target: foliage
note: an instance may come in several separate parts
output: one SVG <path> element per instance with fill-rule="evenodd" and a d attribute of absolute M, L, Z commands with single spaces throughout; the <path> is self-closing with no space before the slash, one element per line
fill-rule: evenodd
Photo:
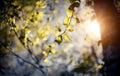
<path fill-rule="evenodd" d="M 46 75 L 46 73 L 50 71 L 49 70 L 51 66 L 56 67 L 55 64 L 58 65 L 62 64 L 68 67 L 64 69 L 68 71 L 68 68 L 72 66 L 77 67 L 77 71 L 76 72 L 76 68 L 73 68 L 71 72 L 87 73 L 90 72 L 95 73 L 93 72 L 98 72 L 101 67 L 102 67 L 97 60 L 99 59 L 96 55 L 95 51 L 96 50 L 91 47 L 89 48 L 85 46 L 82 48 L 87 49 L 88 50 L 82 53 L 81 52 L 80 48 L 77 52 L 73 52 L 74 49 L 71 48 L 71 44 L 73 47 L 72 41 L 73 36 L 71 36 L 71 33 L 74 33 L 77 26 L 78 25 L 83 23 L 87 20 L 89 16 L 87 16 L 83 18 L 79 18 L 78 14 L 82 14 L 77 12 L 79 12 L 79 10 L 77 11 L 75 10 L 80 8 L 80 0 L 68 0 L 71 2 L 65 6 L 61 10 L 60 6 L 61 7 L 60 5 L 68 2 L 69 1 L 55 0 L 30 0 L 25 1 L 21 0 L 0 0 L 0 27 L 0 55 L 13 55 L 25 62 L 29 64 L 37 69 L 42 72 L 42 74 Z M 18 54 L 16 53 L 21 52 L 26 53 L 26 50 L 28 53 L 24 55 L 28 55 L 27 54 L 31 57 L 27 60 L 22 57 Z M 88 53 L 89 49 L 91 49 L 92 53 Z M 86 16 L 86 13 L 87 9 L 86 8 L 84 12 Z M 65 63 L 60 62 L 61 58 Z M 59 17 L 59 12 L 62 12 L 60 16 Z M 44 71 L 45 67 L 46 68 L 48 69 Z M 74 54 L 74 55 L 71 54 L 75 53 Z M 57 19 L 60 18 L 62 19 Z"/>

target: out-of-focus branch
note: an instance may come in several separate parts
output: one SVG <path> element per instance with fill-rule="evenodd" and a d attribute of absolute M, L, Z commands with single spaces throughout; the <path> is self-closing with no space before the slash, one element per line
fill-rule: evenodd
<path fill-rule="evenodd" d="M 29 47 L 28 42 L 27 45 L 26 47 L 23 42 L 19 39 L 18 33 L 14 30 L 13 30 L 15 34 L 15 35 L 24 47 L 29 53 L 32 59 L 35 63 L 30 63 L 32 62 L 27 61 L 18 55 L 16 54 L 12 51 L 11 52 L 11 53 L 25 62 L 31 64 L 32 65 L 39 70 L 45 75 L 43 76 L 46 76 L 44 71 L 41 69 L 44 67 L 39 64 L 39 60 L 37 58 L 33 53 L 31 49 Z M 28 41 L 28 39 L 26 40 Z M 11 48 L 10 50 L 12 50 Z"/>
<path fill-rule="evenodd" d="M 23 42 L 19 39 L 18 33 L 14 30 L 13 30 L 16 36 L 21 43 L 24 47 L 29 53 L 32 59 L 34 60 L 36 64 L 39 64 L 39 60 L 37 58 L 33 53 L 29 47 L 27 42 L 27 47 L 25 46 Z M 28 39 L 27 40 L 28 42 Z"/>
<path fill-rule="evenodd" d="M 43 66 L 36 64 L 35 64 L 31 62 L 26 60 L 12 51 L 12 48 L 5 48 L 8 50 L 15 56 L 20 59 L 24 62 L 31 65 L 41 72 L 44 76 L 46 76 L 44 71 L 42 70 Z"/>

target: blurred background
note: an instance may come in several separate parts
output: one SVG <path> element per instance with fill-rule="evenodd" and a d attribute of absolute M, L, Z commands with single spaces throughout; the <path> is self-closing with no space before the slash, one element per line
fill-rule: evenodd
<path fill-rule="evenodd" d="M 91 1 L 83 0 L 80 3 L 79 0 L 0 0 L 0 76 L 102 76 L 101 73 L 100 69 L 102 68 L 102 64 L 105 64 L 102 60 L 103 56 L 102 55 L 102 48 L 100 32 L 99 24 L 96 19 L 95 17 L 95 13 L 92 7 L 95 4 Z"/>

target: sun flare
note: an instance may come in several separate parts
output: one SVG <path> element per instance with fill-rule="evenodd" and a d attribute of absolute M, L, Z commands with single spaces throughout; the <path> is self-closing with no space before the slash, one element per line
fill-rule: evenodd
<path fill-rule="evenodd" d="M 94 21 L 89 20 L 86 22 L 86 26 L 85 29 L 89 37 L 96 40 L 96 39 L 99 40 L 100 38 L 100 31 L 99 22 L 98 24 L 97 20 L 92 20 Z"/>

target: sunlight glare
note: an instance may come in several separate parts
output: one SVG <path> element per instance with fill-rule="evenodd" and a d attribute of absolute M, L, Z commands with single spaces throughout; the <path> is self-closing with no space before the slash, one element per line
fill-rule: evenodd
<path fill-rule="evenodd" d="M 86 31 L 90 38 L 94 39 L 97 40 L 95 39 L 99 40 L 100 38 L 100 31 L 99 22 L 98 24 L 97 20 L 93 20 L 93 21 L 88 20 L 86 23 L 86 28 L 85 26 Z"/>

